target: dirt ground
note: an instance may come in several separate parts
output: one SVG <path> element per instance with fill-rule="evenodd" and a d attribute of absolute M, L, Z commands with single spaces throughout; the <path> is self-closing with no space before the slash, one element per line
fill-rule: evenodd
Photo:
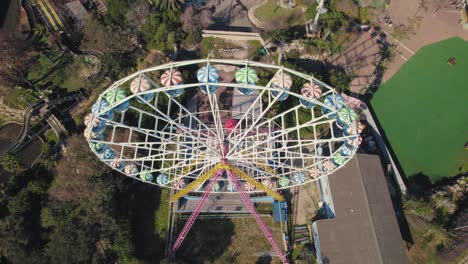
<path fill-rule="evenodd" d="M 2 154 L 9 149 L 9 147 L 13 144 L 15 139 L 18 135 L 21 130 L 22 126 L 21 124 L 15 123 L 9 123 L 5 125 L 0 127 L 0 153 L 3 153 Z"/>
<path fill-rule="evenodd" d="M 355 26 L 351 26 L 347 29 L 351 32 L 346 33 L 345 40 L 341 41 L 348 43 L 347 49 L 326 59 L 331 63 L 337 65 L 341 65 L 349 72 L 353 72 L 356 76 L 351 83 L 350 86 L 352 92 L 362 93 L 365 92 L 366 88 L 373 84 L 377 76 L 375 75 L 376 68 L 381 58 L 381 50 L 383 49 L 383 45 L 379 40 L 379 36 L 369 34 L 366 32 L 360 32 Z"/>
<path fill-rule="evenodd" d="M 176 259 L 192 263 L 281 263 L 278 257 L 264 256 L 264 254 L 274 254 L 271 246 L 256 223 L 255 219 L 251 218 L 216 219 L 210 220 L 197 220 L 176 255 Z M 280 248 L 284 249 L 282 241 L 282 233 L 280 225 L 273 222 L 273 217 L 263 217 L 263 220 L 271 230 Z"/>
<path fill-rule="evenodd" d="M 468 41 L 468 30 L 463 30 L 459 23 L 460 17 L 460 11 L 448 6 L 449 0 L 436 1 L 434 0 L 392 0 L 388 8 L 379 17 L 375 17 L 377 22 L 388 16 L 392 22 L 392 27 L 382 22 L 378 23 L 376 27 L 372 27 L 369 31 L 358 32 L 357 28 L 352 29 L 346 42 L 349 43 L 345 50 L 327 59 L 332 63 L 341 65 L 354 73 L 356 77 L 351 84 L 351 92 L 364 93 L 371 84 L 378 85 L 391 78 L 398 70 L 417 50 L 426 45 L 452 37 L 458 36 Z M 396 53 L 394 60 L 389 64 L 383 76 L 377 76 L 376 67 L 381 58 L 380 52 L 385 45 L 391 47 Z M 409 39 L 399 41 L 392 37 L 393 30 L 398 24 L 413 25 L 415 33 L 409 35 Z M 421 3 L 425 2 L 425 8 Z"/>
<path fill-rule="evenodd" d="M 213 15 L 215 21 L 214 25 L 210 26 L 210 29 L 222 30 L 241 31 L 251 31 L 254 26 L 250 22 L 247 15 L 247 10 L 253 6 L 261 2 L 263 0 L 226 0 L 222 1 L 218 0 L 208 0 L 205 6 L 211 8 L 215 11 Z"/>
<path fill-rule="evenodd" d="M 421 17 L 420 26 L 416 28 L 415 33 L 407 40 L 402 40 L 397 49 L 406 54 L 410 54 L 408 58 L 423 46 L 449 38 L 458 36 L 468 41 L 468 30 L 463 30 L 461 24 L 459 24 L 460 16 L 460 11 L 448 6 L 449 0 L 442 1 L 428 0 L 392 0 L 387 10 L 387 12 L 391 19 L 394 25 L 403 24 L 409 24 L 409 18 Z M 394 61 L 387 70 L 384 76 L 384 80 L 388 80 L 403 65 L 400 59 Z M 383 31 L 391 33 L 393 29 L 383 23 L 381 25 Z M 426 3 L 427 9 L 420 6 L 422 2 Z M 389 39 L 394 42 L 393 38 L 390 35 Z"/>
<path fill-rule="evenodd" d="M 311 219 L 316 215 L 317 211 L 316 207 L 318 200 L 318 192 L 317 187 L 315 183 L 309 183 L 296 187 L 292 188 L 291 192 L 295 195 L 292 200 L 292 209 L 293 221 L 294 225 L 298 225 L 311 224 Z"/>

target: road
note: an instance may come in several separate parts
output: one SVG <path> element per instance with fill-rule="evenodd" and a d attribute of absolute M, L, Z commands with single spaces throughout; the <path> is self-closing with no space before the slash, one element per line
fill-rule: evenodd
<path fill-rule="evenodd" d="M 34 105 L 27 108 L 25 111 L 23 118 L 23 123 L 22 128 L 18 136 L 15 140 L 15 143 L 5 152 L 11 152 L 9 151 L 15 152 L 19 150 L 20 148 L 24 146 L 24 142 L 29 132 L 29 127 L 30 119 L 34 112 L 45 105 L 50 106 L 60 104 L 84 96 L 80 93 L 75 94 L 66 97 L 55 99 L 48 101 L 42 100 Z"/>

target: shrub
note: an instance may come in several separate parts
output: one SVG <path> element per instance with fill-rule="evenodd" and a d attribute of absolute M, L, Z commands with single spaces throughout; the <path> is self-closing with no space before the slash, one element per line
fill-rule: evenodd
<path fill-rule="evenodd" d="M 410 36 L 414 34 L 415 32 L 413 27 L 405 25 L 406 24 L 400 24 L 395 26 L 393 31 L 392 34 L 393 37 L 399 40 L 406 40 L 410 38 Z"/>
<path fill-rule="evenodd" d="M 199 32 L 198 31 L 194 31 L 194 32 L 188 34 L 186 40 L 185 38 L 185 43 L 188 45 L 193 45 L 199 41 L 201 36 Z"/>
<path fill-rule="evenodd" d="M 22 168 L 21 164 L 19 162 L 15 156 L 11 154 L 7 153 L 8 154 L 3 155 L 0 160 L 0 164 L 1 164 L 4 170 L 12 173 L 16 173 L 20 171 Z"/>
<path fill-rule="evenodd" d="M 360 7 L 359 10 L 359 15 L 360 23 L 362 24 L 366 24 L 370 22 L 370 16 L 368 8 L 362 7 Z"/>
<path fill-rule="evenodd" d="M 44 134 L 45 138 L 46 141 L 54 144 L 58 142 L 59 139 L 53 130 L 49 130 Z"/>
<path fill-rule="evenodd" d="M 436 209 L 436 212 L 435 221 L 441 225 L 445 225 L 449 222 L 450 218 L 450 214 L 451 215 L 447 207 L 445 206 L 441 206 Z"/>
<path fill-rule="evenodd" d="M 36 97 L 35 96 L 33 91 L 28 89 L 19 88 L 14 90 L 7 94 L 4 98 L 4 104 L 9 107 L 11 108 L 18 109 L 25 109 L 29 106 L 31 106 L 37 102 L 38 101 Z"/>
<path fill-rule="evenodd" d="M 402 201 L 403 203 L 403 208 L 406 210 L 412 210 L 421 215 L 428 215 L 433 213 L 433 209 L 431 205 L 431 202 L 420 198 L 407 197 L 403 197 Z"/>
<path fill-rule="evenodd" d="M 318 4 L 315 0 L 307 9 L 304 14 L 304 15 L 307 20 L 311 20 L 314 19 L 317 11 Z"/>
<path fill-rule="evenodd" d="M 333 87 L 339 92 L 341 92 L 349 90 L 349 86 L 353 78 L 352 75 L 347 74 L 347 73 L 343 68 L 339 67 L 332 67 L 329 71 L 329 76 L 328 81 L 329 79 L 329 84 Z"/>
<path fill-rule="evenodd" d="M 208 52 L 214 49 L 214 45 L 215 39 L 212 37 L 205 37 L 207 38 L 203 38 L 202 42 L 201 40 L 201 45 L 204 50 Z"/>
<path fill-rule="evenodd" d="M 108 21 L 116 24 L 123 25 L 125 21 L 125 15 L 127 11 L 128 7 L 128 6 L 125 0 L 107 0 L 106 2 L 107 6 L 107 10 L 108 10 L 106 18 Z"/>

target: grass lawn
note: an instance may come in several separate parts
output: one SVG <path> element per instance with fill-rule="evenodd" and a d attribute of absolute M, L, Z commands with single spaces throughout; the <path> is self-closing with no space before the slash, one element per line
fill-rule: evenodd
<path fill-rule="evenodd" d="M 162 238 L 165 238 L 167 234 L 167 229 L 169 218 L 169 206 L 170 190 L 167 188 L 161 188 L 161 192 L 160 203 L 158 208 L 155 212 L 155 230 L 158 235 Z"/>
<path fill-rule="evenodd" d="M 268 0 L 267 2 L 261 5 L 255 10 L 254 15 L 255 17 L 263 22 L 272 26 L 273 27 L 282 27 L 286 28 L 292 26 L 300 25 L 304 23 L 304 19 L 302 10 L 297 6 L 293 8 L 288 8 L 288 9 L 277 6 L 277 1 L 273 0 Z"/>
<path fill-rule="evenodd" d="M 185 263 L 273 263 L 271 264 L 282 263 L 278 257 L 272 257 L 271 262 L 258 262 L 263 252 L 267 251 L 274 252 L 268 241 L 263 234 L 253 217 L 251 218 L 217 219 L 209 220 L 197 220 L 176 255 L 176 259 Z M 263 221 L 268 225 L 280 247 L 283 249 L 282 234 L 279 223 L 274 223 L 272 217 L 263 217 Z"/>
<path fill-rule="evenodd" d="M 464 149 L 464 145 L 468 140 L 468 124 L 466 116 L 468 112 L 468 43 L 460 38 L 453 38 L 424 47 L 420 50 L 388 81 L 379 88 L 372 99 L 371 103 L 390 143 L 405 173 L 409 177 L 419 173 L 426 175 L 434 182 L 444 177 L 449 177 L 468 170 L 468 151 Z M 448 65 L 447 60 L 451 57 L 455 57 L 458 62 L 453 66 Z"/>
<path fill-rule="evenodd" d="M 407 214 L 409 225 L 414 242 L 409 251 L 408 256 L 410 260 L 410 263 L 421 264 L 437 264 L 442 263 L 437 254 L 437 245 L 443 240 L 447 238 L 445 232 L 438 227 L 432 225 L 428 223 L 420 217 L 416 215 L 411 214 Z"/>

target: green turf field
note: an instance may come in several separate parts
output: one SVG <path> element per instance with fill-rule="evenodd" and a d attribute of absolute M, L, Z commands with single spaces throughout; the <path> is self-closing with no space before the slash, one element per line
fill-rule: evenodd
<path fill-rule="evenodd" d="M 464 150 L 464 145 L 468 140 L 468 43 L 460 38 L 453 38 L 421 48 L 389 81 L 379 87 L 371 101 L 373 107 L 389 141 L 407 177 L 420 173 L 427 175 L 434 182 L 445 176 L 453 176 L 468 169 L 468 150 Z M 455 57 L 457 62 L 454 66 L 448 65 L 447 60 L 451 57 Z"/>

